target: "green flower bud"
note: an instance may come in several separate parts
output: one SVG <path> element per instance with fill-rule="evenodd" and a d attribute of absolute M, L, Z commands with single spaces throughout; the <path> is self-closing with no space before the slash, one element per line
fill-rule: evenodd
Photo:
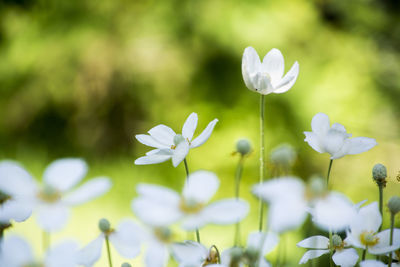
<path fill-rule="evenodd" d="M 241 139 L 237 141 L 236 145 L 236 149 L 240 154 L 244 156 L 245 155 L 250 153 L 251 151 L 251 144 L 249 140 L 247 139 Z"/>
<path fill-rule="evenodd" d="M 327 190 L 326 186 L 326 182 L 325 179 L 320 176 L 315 175 L 310 178 L 309 185 L 310 190 L 313 196 L 320 196 L 324 194 Z"/>
<path fill-rule="evenodd" d="M 110 224 L 108 220 L 104 218 L 103 218 L 99 220 L 99 224 L 98 225 L 100 230 L 105 233 L 106 231 L 107 233 L 110 229 Z"/>
<path fill-rule="evenodd" d="M 340 236 L 336 234 L 335 233 L 332 237 L 332 243 L 334 247 L 340 247 L 342 244 L 342 240 Z"/>
<path fill-rule="evenodd" d="M 400 213 L 400 197 L 396 196 L 392 196 L 389 200 L 388 203 L 388 207 L 390 212 L 394 215 L 396 215 L 399 211 Z"/>
<path fill-rule="evenodd" d="M 384 182 L 387 176 L 387 171 L 386 167 L 382 164 L 375 164 L 372 170 L 373 179 L 378 183 Z"/>
<path fill-rule="evenodd" d="M 293 164 L 296 159 L 297 156 L 295 151 L 291 145 L 287 144 L 282 144 L 272 150 L 270 158 L 272 163 L 276 165 L 282 166 L 286 168 L 290 168 Z"/>
<path fill-rule="evenodd" d="M 122 264 L 121 267 L 132 267 L 131 264 L 130 264 L 126 262 Z"/>
<path fill-rule="evenodd" d="M 186 140 L 185 139 L 181 134 L 176 134 L 173 139 L 173 141 L 176 147 L 179 143 L 180 143 Z"/>

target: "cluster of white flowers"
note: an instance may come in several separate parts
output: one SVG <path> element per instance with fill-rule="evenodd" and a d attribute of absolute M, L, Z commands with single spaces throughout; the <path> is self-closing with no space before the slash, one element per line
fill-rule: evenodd
<path fill-rule="evenodd" d="M 360 262 L 360 266 L 386 266 L 383 262 L 389 262 L 389 266 L 399 266 L 400 230 L 393 227 L 394 217 L 400 210 L 400 198 L 396 198 L 388 204 L 392 220 L 391 228 L 381 231 L 382 219 L 382 203 L 373 202 L 367 205 L 363 202 L 355 204 L 344 194 L 329 189 L 328 181 L 318 176 L 310 178 L 308 182 L 289 174 L 296 159 L 296 151 L 288 145 L 281 146 L 271 152 L 271 164 L 277 166 L 274 177 L 253 186 L 252 193 L 269 207 L 266 216 L 266 223 L 257 230 L 248 233 L 247 244 L 243 247 L 238 240 L 239 224 L 249 213 L 250 207 L 246 201 L 239 198 L 239 186 L 243 160 L 251 151 L 250 143 L 245 140 L 238 142 L 237 148 L 241 158 L 236 175 L 237 190 L 235 198 L 219 200 L 209 203 L 219 188 L 220 182 L 215 173 L 203 170 L 190 173 L 186 159 L 190 149 L 203 145 L 210 137 L 218 120 L 212 120 L 201 134 L 193 139 L 197 125 L 198 117 L 196 113 L 191 113 L 183 125 L 181 134 L 162 124 L 154 127 L 145 134 L 136 134 L 136 139 L 143 144 L 155 148 L 134 161 L 136 165 L 161 163 L 171 159 L 175 168 L 184 160 L 186 172 L 186 179 L 181 193 L 162 186 L 150 184 L 140 184 L 136 186 L 137 196 L 131 201 L 131 209 L 137 220 L 125 219 L 115 229 L 106 218 L 99 220 L 99 236 L 82 248 L 74 241 L 68 240 L 51 247 L 43 258 L 35 258 L 30 246 L 23 238 L 3 233 L 11 224 L 24 221 L 34 213 L 42 230 L 49 234 L 60 230 L 67 224 L 70 208 L 105 194 L 112 187 L 110 178 L 100 177 L 89 180 L 77 188 L 72 190 L 85 177 L 88 167 L 84 160 L 71 158 L 56 160 L 47 167 L 43 175 L 43 182 L 40 186 L 19 163 L 6 160 L 0 162 L 0 266 L 9 267 L 39 266 L 56 267 L 93 266 L 101 257 L 103 246 L 107 246 L 108 265 L 112 266 L 110 243 L 122 257 L 129 260 L 139 256 L 144 247 L 144 264 L 148 267 L 163 267 L 167 265 L 171 256 L 181 267 L 219 266 L 224 267 L 236 266 L 267 267 L 272 265 L 265 258 L 278 244 L 283 233 L 300 228 L 309 215 L 315 227 L 327 234 L 308 237 L 297 243 L 298 247 L 308 249 L 298 263 L 302 264 L 329 253 L 329 261 L 339 266 L 351 267 Z M 261 61 L 253 47 L 247 47 L 243 53 L 242 70 L 244 82 L 249 89 L 263 95 L 287 92 L 294 84 L 300 71 L 297 61 L 284 77 L 284 58 L 278 49 L 272 49 Z M 336 123 L 331 126 L 327 114 L 319 113 L 313 117 L 311 124 L 312 132 L 304 132 L 306 142 L 319 153 L 328 152 L 331 156 L 327 180 L 330 173 L 332 161 L 350 154 L 358 154 L 371 149 L 377 144 L 374 139 L 363 137 L 350 138 L 343 125 Z M 236 239 L 234 246 L 221 249 L 212 244 L 204 245 L 200 239 L 200 229 L 209 224 L 225 225 L 236 224 Z M 178 224 L 183 231 L 196 233 L 196 240 L 178 240 L 172 229 Z M 374 171 L 374 178 L 380 186 L 385 185 L 386 169 L 379 165 Z M 379 256 L 379 260 L 364 260 L 367 253 Z M 129 267 L 130 263 L 123 263 L 122 267 Z"/>

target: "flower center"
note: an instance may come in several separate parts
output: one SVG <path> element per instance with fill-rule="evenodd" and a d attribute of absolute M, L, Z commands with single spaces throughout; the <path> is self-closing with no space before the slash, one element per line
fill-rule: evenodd
<path fill-rule="evenodd" d="M 45 202 L 49 203 L 53 203 L 59 201 L 61 197 L 61 193 L 59 191 L 48 185 L 45 185 L 43 189 L 43 190 L 38 193 L 38 198 Z"/>
<path fill-rule="evenodd" d="M 165 227 L 154 228 L 154 234 L 157 238 L 157 239 L 163 243 L 170 243 L 172 240 L 173 235 L 172 234 L 171 230 Z"/>
<path fill-rule="evenodd" d="M 375 245 L 379 242 L 379 238 L 375 236 L 373 232 L 371 231 L 367 232 L 363 232 L 360 236 L 360 240 L 363 245 L 368 246 L 370 247 Z"/>
<path fill-rule="evenodd" d="M 1 205 L 7 201 L 7 200 L 11 199 L 11 196 L 7 195 L 7 194 L 2 192 L 1 190 L 0 193 L 0 205 Z"/>
<path fill-rule="evenodd" d="M 341 250 L 343 249 L 345 244 L 344 243 L 342 240 L 342 239 L 339 235 L 335 234 L 332 237 L 332 241 L 333 249 L 336 250 Z"/>
<path fill-rule="evenodd" d="M 194 214 L 192 213 L 197 213 L 203 209 L 204 205 L 201 203 L 199 203 L 191 199 L 186 199 L 182 198 L 179 205 L 180 210 L 184 212 L 185 213 Z"/>
<path fill-rule="evenodd" d="M 182 142 L 184 142 L 186 140 L 190 143 L 189 140 L 186 139 L 180 134 L 176 134 L 173 139 L 174 144 L 172 146 L 171 144 L 171 149 L 175 149 L 178 145 L 179 144 Z"/>

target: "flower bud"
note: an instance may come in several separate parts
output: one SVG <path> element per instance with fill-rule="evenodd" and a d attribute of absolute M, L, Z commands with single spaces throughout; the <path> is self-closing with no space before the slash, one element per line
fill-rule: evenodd
<path fill-rule="evenodd" d="M 126 262 L 122 264 L 121 267 L 132 267 L 131 264 L 130 264 Z"/>
<path fill-rule="evenodd" d="M 109 231 L 110 229 L 110 224 L 108 220 L 104 218 L 103 218 L 99 220 L 99 224 L 98 225 L 100 230 L 104 233 Z"/>
<path fill-rule="evenodd" d="M 315 196 L 320 196 L 324 194 L 327 190 L 326 183 L 325 179 L 320 176 L 316 175 L 315 175 L 311 177 L 309 183 L 309 187 L 312 195 Z"/>
<path fill-rule="evenodd" d="M 332 245 L 335 247 L 340 247 L 342 244 L 342 240 L 340 236 L 336 234 L 335 233 L 332 237 Z"/>
<path fill-rule="evenodd" d="M 297 156 L 295 151 L 291 145 L 287 144 L 282 144 L 272 150 L 270 158 L 272 163 L 276 165 L 281 166 L 285 168 L 290 168 L 293 164 Z"/>
<path fill-rule="evenodd" d="M 186 140 L 185 139 L 181 134 L 176 134 L 173 139 L 173 141 L 176 147 L 179 143 L 180 143 Z"/>
<path fill-rule="evenodd" d="M 236 144 L 236 148 L 237 152 L 238 152 L 243 156 L 250 153 L 251 151 L 251 144 L 249 140 L 247 139 L 239 139 Z"/>
<path fill-rule="evenodd" d="M 388 207 L 390 212 L 394 215 L 396 215 L 399 211 L 400 213 L 400 197 L 396 196 L 392 196 L 389 200 L 388 203 Z"/>
<path fill-rule="evenodd" d="M 385 180 L 387 176 L 387 172 L 386 167 L 382 164 L 375 164 L 372 170 L 373 179 L 378 183 L 378 185 L 383 182 L 385 182 Z"/>

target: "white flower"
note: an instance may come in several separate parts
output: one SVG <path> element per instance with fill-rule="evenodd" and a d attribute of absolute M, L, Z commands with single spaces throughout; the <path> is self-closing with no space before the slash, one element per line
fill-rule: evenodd
<path fill-rule="evenodd" d="M 146 153 L 146 155 L 135 160 L 135 164 L 138 165 L 154 164 L 164 162 L 171 159 L 174 167 L 178 166 L 185 158 L 191 148 L 195 148 L 200 146 L 208 140 L 218 120 L 219 119 L 215 119 L 209 123 L 203 132 L 193 140 L 192 139 L 197 126 L 198 118 L 197 113 L 191 113 L 185 122 L 182 129 L 182 134 L 177 134 L 169 127 L 161 124 L 154 127 L 148 131 L 149 135 L 141 134 L 135 136 L 138 141 L 148 146 L 156 148 Z"/>
<path fill-rule="evenodd" d="M 350 221 L 355 215 L 355 210 L 352 204 L 347 197 L 337 192 L 313 192 L 313 189 L 307 188 L 302 180 L 296 177 L 286 176 L 288 177 L 275 178 L 261 184 L 253 186 L 253 194 L 270 204 L 268 215 L 268 229 L 275 232 L 280 233 L 299 227 L 305 220 L 309 211 L 313 216 L 313 220 L 321 229 L 328 230 L 338 231 L 343 230 L 349 225 Z"/>
<path fill-rule="evenodd" d="M 400 247 L 400 229 L 394 229 L 393 234 L 393 245 L 389 246 L 390 234 L 390 229 L 385 230 L 378 233 L 377 232 L 382 222 L 382 218 L 379 210 L 377 202 L 373 202 L 373 203 L 361 208 L 358 212 L 357 216 L 353 219 L 350 225 L 350 231 L 347 232 L 347 239 L 350 244 L 355 247 L 365 249 L 371 254 L 378 255 L 382 255 L 394 251 Z"/>
<path fill-rule="evenodd" d="M 198 171 L 189 175 L 185 183 L 181 196 L 176 192 L 170 189 L 156 185 L 140 184 L 137 187 L 137 191 L 140 196 L 132 201 L 132 209 L 136 216 L 148 225 L 155 227 L 166 226 L 183 219 L 182 226 L 185 230 L 194 230 L 203 226 L 209 223 L 220 224 L 229 224 L 236 223 L 241 220 L 247 215 L 249 208 L 247 202 L 242 200 L 230 199 L 217 201 L 207 206 L 206 205 L 216 192 L 219 186 L 219 181 L 215 174 L 205 171 Z"/>
<path fill-rule="evenodd" d="M 46 254 L 45 259 L 39 261 L 34 258 L 32 250 L 29 244 L 23 239 L 17 236 L 10 236 L 5 238 L 0 244 L 0 266 L 15 267 L 37 266 L 50 267 L 73 267 L 78 266 L 76 259 L 77 253 L 77 244 L 73 241 L 65 241 L 49 249 Z"/>
<path fill-rule="evenodd" d="M 34 181 L 30 174 L 16 162 L 6 160 L 0 162 L 0 224 L 8 224 L 12 220 L 19 222 L 26 220 L 32 214 L 32 204 L 30 200 L 34 194 L 31 189 L 34 185 Z"/>
<path fill-rule="evenodd" d="M 360 262 L 360 267 L 387 267 L 387 265 L 386 265 L 382 262 L 375 260 L 367 260 Z M 393 264 L 391 265 L 394 267 L 396 267 Z"/>
<path fill-rule="evenodd" d="M 101 233 L 96 239 L 91 242 L 86 246 L 80 250 L 78 256 L 78 263 L 87 267 L 92 266 L 100 259 L 103 246 L 106 236 L 110 242 L 122 257 L 131 259 L 135 257 L 139 254 L 140 250 L 140 244 L 142 237 L 141 233 L 142 231 L 137 224 L 130 220 L 123 220 L 116 229 L 109 229 Z"/>
<path fill-rule="evenodd" d="M 248 89 L 259 93 L 265 95 L 272 93 L 283 93 L 289 90 L 294 84 L 297 78 L 299 71 L 299 65 L 297 60 L 287 74 L 282 78 L 284 71 L 284 60 L 281 52 L 277 49 L 270 50 L 261 63 L 259 56 L 253 47 L 247 47 L 244 51 L 242 62 L 242 73 L 244 81 Z"/>
<path fill-rule="evenodd" d="M 196 267 L 207 266 L 211 264 L 218 264 L 219 256 L 213 246 L 209 249 L 200 243 L 192 241 L 186 241 L 181 243 L 173 243 L 171 246 L 171 253 L 174 258 L 179 264 L 180 267 Z"/>
<path fill-rule="evenodd" d="M 329 239 L 324 236 L 312 236 L 298 243 L 297 246 L 300 247 L 311 249 L 304 254 L 299 263 L 299 264 L 303 264 L 307 263 L 310 259 L 314 259 L 330 252 L 329 247 Z M 357 262 L 359 257 L 356 250 L 353 248 L 344 248 L 349 245 L 347 244 L 347 240 L 342 241 L 339 236 L 335 236 L 333 244 L 335 251 L 331 259 L 336 263 L 334 264 L 344 267 L 350 267 L 355 266 Z"/>
<path fill-rule="evenodd" d="M 331 159 L 337 159 L 349 154 L 358 154 L 369 150 L 378 144 L 376 142 L 374 138 L 360 137 L 350 138 L 352 135 L 346 132 L 345 126 L 335 122 L 331 127 L 330 124 L 329 117 L 323 113 L 318 113 L 313 118 L 311 124 L 312 132 L 304 132 L 306 137 L 305 140 L 313 149 L 320 153 L 328 153 L 331 155 Z"/>

